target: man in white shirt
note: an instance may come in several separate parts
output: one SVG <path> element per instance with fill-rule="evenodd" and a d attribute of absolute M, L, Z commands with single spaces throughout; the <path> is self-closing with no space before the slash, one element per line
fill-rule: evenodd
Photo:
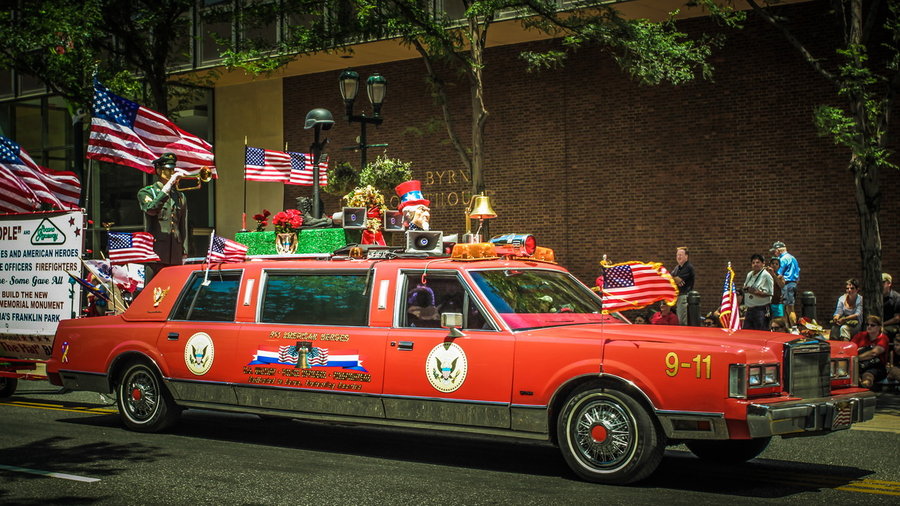
<path fill-rule="evenodd" d="M 771 302 L 774 282 L 772 276 L 766 271 L 763 256 L 755 253 L 751 258 L 751 270 L 747 275 L 743 288 L 744 299 L 747 309 L 743 329 L 768 330 L 768 309 Z"/>

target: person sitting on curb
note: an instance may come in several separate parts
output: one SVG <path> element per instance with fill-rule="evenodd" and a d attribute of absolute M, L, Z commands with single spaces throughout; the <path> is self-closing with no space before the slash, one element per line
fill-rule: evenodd
<path fill-rule="evenodd" d="M 846 341 L 850 340 L 851 336 L 863 330 L 860 325 L 862 318 L 862 297 L 859 293 L 859 282 L 854 277 L 845 281 L 845 294 L 839 298 L 831 321 L 833 325 L 830 332 L 830 339 Z"/>

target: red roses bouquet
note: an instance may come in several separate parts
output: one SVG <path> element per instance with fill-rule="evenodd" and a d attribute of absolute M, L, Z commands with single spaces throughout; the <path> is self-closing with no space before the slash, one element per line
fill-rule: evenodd
<path fill-rule="evenodd" d="M 269 210 L 263 209 L 262 213 L 259 213 L 253 216 L 253 218 L 257 223 L 256 232 L 264 231 L 265 228 L 268 224 L 268 218 L 271 214 Z"/>
<path fill-rule="evenodd" d="M 275 214 L 272 220 L 276 233 L 298 232 L 303 223 L 303 215 L 296 209 L 288 209 L 286 210 Z"/>

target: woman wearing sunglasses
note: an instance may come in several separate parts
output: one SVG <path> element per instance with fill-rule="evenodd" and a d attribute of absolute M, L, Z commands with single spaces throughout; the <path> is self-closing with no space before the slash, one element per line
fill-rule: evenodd
<path fill-rule="evenodd" d="M 858 346 L 858 355 L 860 375 L 860 387 L 871 388 L 875 382 L 883 380 L 886 376 L 886 351 L 888 347 L 888 336 L 883 332 L 881 317 L 871 315 L 866 318 L 866 328 L 852 337 L 851 342 Z"/>

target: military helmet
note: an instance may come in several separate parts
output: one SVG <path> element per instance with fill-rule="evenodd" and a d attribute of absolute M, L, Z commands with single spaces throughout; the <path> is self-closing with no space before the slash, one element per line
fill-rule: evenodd
<path fill-rule="evenodd" d="M 167 152 L 152 162 L 155 168 L 159 169 L 164 168 L 169 168 L 174 169 L 176 166 L 177 158 L 175 154 L 170 152 Z"/>
<path fill-rule="evenodd" d="M 306 116 L 304 129 L 310 129 L 317 125 L 322 125 L 322 130 L 327 130 L 331 128 L 334 123 L 334 120 L 331 112 L 323 108 L 315 108 L 308 112 Z"/>

